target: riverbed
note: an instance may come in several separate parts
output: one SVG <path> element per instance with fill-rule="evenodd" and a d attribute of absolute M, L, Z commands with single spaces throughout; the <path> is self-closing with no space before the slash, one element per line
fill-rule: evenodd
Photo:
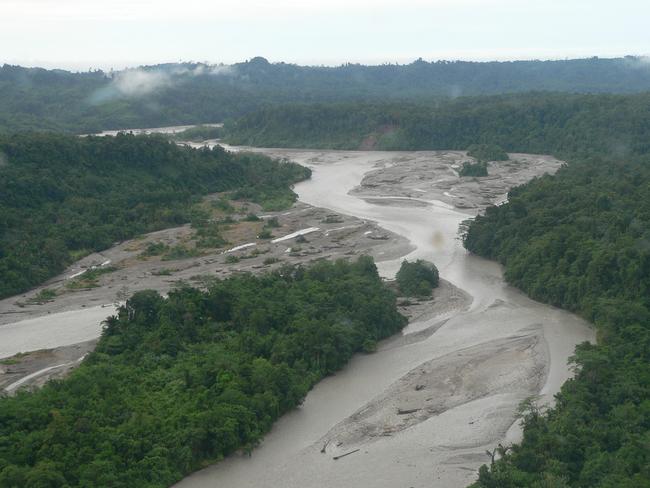
<path fill-rule="evenodd" d="M 250 258 L 230 269 L 223 254 L 169 264 L 136 258 L 148 242 L 185 240 L 188 228 L 170 229 L 116 246 L 96 256 L 90 256 L 44 286 L 64 288 L 67 278 L 87 266 L 109 260 L 121 268 L 103 277 L 99 287 L 84 291 L 64 292 L 49 304 L 17 307 L 16 297 L 0 302 L 0 357 L 43 348 L 74 347 L 74 351 L 53 352 L 51 366 L 40 353 L 36 358 L 37 373 L 76 362 L 87 350 L 71 345 L 98 337 L 102 319 L 113 312 L 116 291 L 126 282 L 131 291 L 150 287 L 166 293 L 176 279 L 190 279 L 202 272 L 222 277 L 233 271 L 264 272 L 264 255 L 304 263 L 317 258 L 349 257 L 359 253 L 372 253 L 383 278 L 392 279 L 403 259 L 426 259 L 436 264 L 444 281 L 431 302 L 416 305 L 419 311 L 403 333 L 381 343 L 375 354 L 355 356 L 346 368 L 315 386 L 300 407 L 281 418 L 251 456 L 238 454 L 182 480 L 178 487 L 366 487 L 462 487 L 474 481 L 478 467 L 490 459 L 484 452 L 519 439 L 516 411 L 521 401 L 533 395 L 547 405 L 571 372 L 566 362 L 577 343 L 595 338 L 587 323 L 572 314 L 533 301 L 504 282 L 500 265 L 466 253 L 458 233 L 464 221 L 491 204 L 503 202 L 509 188 L 559 168 L 562 163 L 548 156 L 512 155 L 511 161 L 490 165 L 490 178 L 459 178 L 457 170 L 467 155 L 458 151 L 412 152 L 317 151 L 242 148 L 301 163 L 313 169 L 312 179 L 295 185 L 300 202 L 290 211 L 277 214 L 281 225 L 276 238 L 264 246 L 268 254 Z M 253 237 L 242 232 L 227 252 L 249 254 Z M 305 234 L 310 243 L 296 254 L 291 236 Z M 19 299 L 25 301 L 38 292 L 37 288 Z M 6 380 L 17 385 L 22 379 L 17 377 Z M 163 266 L 173 277 L 159 273 Z"/>
<path fill-rule="evenodd" d="M 375 354 L 356 356 L 343 371 L 322 381 L 310 392 L 302 406 L 280 419 L 252 455 L 235 455 L 184 480 L 176 486 L 204 488 L 215 486 L 308 488 L 315 487 L 462 487 L 474 481 L 479 466 L 490 461 L 485 451 L 517 440 L 521 434 L 516 419 L 517 406 L 526 398 L 539 395 L 539 402 L 548 404 L 570 374 L 567 361 L 577 343 L 594 340 L 593 331 L 584 321 L 569 313 L 533 301 L 504 282 L 500 265 L 466 253 L 459 237 L 459 225 L 487 204 L 504 200 L 506 190 L 485 193 L 471 206 L 472 189 L 464 190 L 463 209 L 456 208 L 453 201 L 468 183 L 454 175 L 455 160 L 444 161 L 445 153 L 404 153 L 280 150 L 260 150 L 269 155 L 288 159 L 313 168 L 313 178 L 295 186 L 301 202 L 376 222 L 382 227 L 408 239 L 415 249 L 406 256 L 377 264 L 382 276 L 392 279 L 402 259 L 425 259 L 436 263 L 442 277 L 470 297 L 468 306 L 437 314 L 410 324 L 403 333 L 414 340 L 388 341 Z M 544 156 L 528 169 L 539 174 L 560 167 Z M 415 198 L 402 180 L 409 176 L 423 188 L 409 188 L 422 196 Z M 441 181 L 446 181 L 444 191 L 434 191 Z M 394 179 L 395 168 L 401 168 L 402 178 Z M 417 175 L 417 167 L 430 173 Z"/>

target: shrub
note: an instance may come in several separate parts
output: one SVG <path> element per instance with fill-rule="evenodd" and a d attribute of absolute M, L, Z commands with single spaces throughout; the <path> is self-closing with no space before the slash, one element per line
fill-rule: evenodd
<path fill-rule="evenodd" d="M 459 176 L 464 177 L 464 176 L 483 177 L 488 176 L 487 166 L 487 162 L 470 163 L 472 162 L 464 162 L 462 167 L 459 172 Z"/>
<path fill-rule="evenodd" d="M 158 256 L 164 254 L 169 248 L 165 243 L 161 242 L 153 242 L 148 244 L 148 245 L 141 255 L 145 257 L 154 256 Z"/>
<path fill-rule="evenodd" d="M 270 228 L 275 228 L 280 227 L 277 217 L 272 217 L 267 220 L 265 225 Z"/>
<path fill-rule="evenodd" d="M 401 265 L 400 269 L 396 275 L 396 280 L 401 293 L 407 296 L 426 296 L 430 295 L 433 289 L 439 285 L 439 274 L 437 269 L 434 264 L 423 260 L 418 260 L 414 262 L 409 262 L 404 260 Z"/>

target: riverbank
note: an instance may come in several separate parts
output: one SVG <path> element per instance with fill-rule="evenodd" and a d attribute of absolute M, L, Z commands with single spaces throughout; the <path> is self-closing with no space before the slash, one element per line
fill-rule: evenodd
<path fill-rule="evenodd" d="M 307 488 L 325 486 L 355 487 L 362 486 L 462 487 L 474 481 L 478 467 L 489 460 L 484 451 L 517 438 L 516 411 L 521 400 L 540 394 L 546 403 L 571 374 L 566 363 L 576 343 L 593 339 L 593 332 L 584 321 L 568 313 L 535 302 L 505 284 L 499 265 L 467 254 L 459 238 L 459 225 L 489 204 L 502 202 L 509 187 L 558 168 L 562 162 L 543 156 L 531 156 L 511 167 L 498 170 L 513 176 L 505 183 L 499 178 L 460 179 L 453 168 L 465 155 L 455 152 L 385 152 L 254 149 L 263 153 L 308 165 L 313 171 L 312 180 L 295 185 L 301 201 L 376 222 L 383 228 L 407 238 L 416 247 L 406 257 L 434 261 L 442 275 L 464 298 L 460 307 L 429 314 L 411 322 L 400 337 L 386 340 L 373 355 L 355 357 L 344 371 L 321 382 L 310 392 L 301 408 L 282 417 L 252 456 L 234 456 L 188 478 L 177 486 L 202 488 L 218 484 L 226 486 Z M 402 258 L 378 263 L 383 277 L 392 277 Z"/>
<path fill-rule="evenodd" d="M 227 243 L 220 249 L 202 250 L 200 255 L 174 259 L 159 255 L 147 255 L 151 245 L 163 245 L 168 249 L 195 249 L 197 237 L 194 229 L 189 225 L 163 230 L 121 243 L 103 252 L 90 255 L 70 267 L 61 275 L 26 294 L 0 301 L 0 359 L 8 358 L 13 367 L 8 370 L 0 368 L 0 387 L 11 384 L 44 369 L 59 365 L 61 359 L 57 353 L 63 346 L 75 351 L 74 345 L 96 339 L 101 332 L 101 322 L 115 311 L 115 306 L 137 290 L 152 289 L 164 294 L 184 283 L 204 288 L 213 278 L 225 278 L 235 273 L 245 272 L 260 273 L 276 269 L 285 264 L 305 264 L 320 259 L 352 258 L 362 254 L 371 254 L 376 260 L 393 259 L 412 250 L 407 240 L 380 228 L 372 222 L 343 215 L 298 202 L 289 209 L 279 212 L 262 212 L 260 206 L 245 202 L 234 202 L 235 210 L 230 216 L 233 221 L 224 232 Z M 43 372 L 31 380 L 21 383 L 19 387 L 42 384 L 48 377 L 59 377 L 71 368 L 57 368 Z M 266 240 L 257 238 L 269 221 L 273 223 L 270 237 Z M 105 270 L 91 281 L 85 278 L 86 274 L 96 269 Z M 23 353 L 40 350 L 38 361 L 33 361 L 30 354 Z M 261 219 L 253 221 L 246 219 L 249 214 L 259 215 Z M 45 289 L 49 298 L 41 300 Z"/>
<path fill-rule="evenodd" d="M 533 301 L 505 284 L 499 265 L 467 254 L 459 239 L 459 226 L 489 204 L 500 203 L 511 186 L 558 168 L 562 162 L 543 156 L 526 156 L 494 168 L 494 178 L 460 178 L 455 168 L 466 155 L 458 152 L 384 152 L 253 149 L 266 154 L 307 165 L 314 171 L 312 179 L 295 186 L 301 202 L 288 211 L 262 216 L 264 221 L 276 217 L 280 225 L 263 244 L 256 237 L 264 223 L 243 222 L 222 252 L 163 262 L 158 255 L 140 259 L 150 244 L 191 245 L 192 228 L 186 226 L 123 243 L 72 268 L 45 287 L 65 286 L 89 266 L 107 264 L 117 269 L 97 277 L 97 287 L 64 292 L 38 306 L 34 300 L 39 290 L 20 298 L 23 308 L 14 302 L 0 303 L 1 310 L 0 343 L 16 349 L 17 344 L 61 346 L 60 342 L 100 333 L 99 321 L 123 292 L 153 287 L 164 293 L 183 280 L 200 286 L 208 276 L 227 276 L 229 272 L 267 270 L 286 262 L 308 262 L 314 259 L 343 257 L 368 252 L 376 258 L 383 278 L 392 278 L 402 259 L 426 259 L 438 265 L 443 281 L 432 301 L 402 307 L 412 318 L 402 334 L 380 343 L 375 354 L 355 356 L 346 368 L 322 381 L 309 393 L 302 406 L 281 418 L 251 456 L 233 456 L 184 480 L 178 486 L 205 487 L 214 486 L 312 488 L 323 486 L 428 487 L 465 486 L 475 478 L 477 468 L 488 460 L 484 451 L 517 438 L 516 411 L 521 400 L 538 394 L 547 403 L 571 373 L 566 363 L 576 343 L 593 339 L 593 332 L 582 320 L 570 314 Z M 15 318 L 31 312 L 29 320 L 16 323 Z M 307 242 L 295 243 L 301 233 Z"/>

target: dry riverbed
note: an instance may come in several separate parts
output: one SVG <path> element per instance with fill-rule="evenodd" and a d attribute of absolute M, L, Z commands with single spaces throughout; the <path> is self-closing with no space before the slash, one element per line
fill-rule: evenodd
<path fill-rule="evenodd" d="M 112 313 L 115 305 L 134 292 L 152 288 L 163 294 L 184 283 L 201 288 L 215 278 L 225 278 L 237 272 L 263 273 L 287 264 L 307 263 L 320 259 L 353 258 L 362 254 L 370 254 L 378 260 L 396 258 L 407 253 L 412 249 L 407 240 L 380 228 L 376 224 L 298 202 L 289 209 L 281 212 L 264 212 L 255 204 L 234 202 L 234 211 L 228 215 L 233 222 L 224 226 L 225 245 L 218 249 L 196 248 L 196 231 L 189 225 L 158 231 L 119 244 L 103 252 L 91 254 L 70 267 L 66 272 L 24 295 L 0 301 L 0 356 L 6 364 L 0 367 L 0 389 L 30 377 L 18 386 L 41 385 L 49 377 L 59 377 L 76 365 L 79 358 L 92 349 L 93 340 L 101 331 L 101 320 Z M 83 309 L 92 309 L 95 317 L 78 338 L 84 340 L 83 344 L 76 344 L 75 335 L 71 335 L 64 347 L 48 350 L 51 341 L 61 339 L 56 335 L 59 328 L 74 328 L 74 314 Z M 151 245 L 163 245 L 168 255 L 147 255 Z M 179 259 L 169 259 L 170 250 L 181 249 L 192 255 Z M 265 227 L 271 231 L 271 237 L 263 239 L 257 237 Z M 248 214 L 259 215 L 259 221 L 247 221 Z M 269 228 L 268 222 L 276 220 L 278 225 Z M 215 218 L 223 218 L 224 214 L 217 211 Z"/>
<path fill-rule="evenodd" d="M 496 161 L 488 163 L 488 177 L 459 177 L 458 172 L 465 161 L 474 161 L 463 151 L 437 151 L 434 159 L 422 152 L 422 157 L 408 158 L 398 158 L 365 175 L 360 185 L 350 193 L 370 200 L 376 204 L 381 204 L 383 199 L 391 198 L 390 205 L 400 204 L 398 198 L 404 198 L 400 205 L 425 205 L 431 201 L 443 202 L 459 210 L 473 213 L 490 205 L 502 201 L 510 188 L 524 183 L 544 173 L 555 173 L 563 163 L 552 156 L 511 153 L 508 161 Z"/>

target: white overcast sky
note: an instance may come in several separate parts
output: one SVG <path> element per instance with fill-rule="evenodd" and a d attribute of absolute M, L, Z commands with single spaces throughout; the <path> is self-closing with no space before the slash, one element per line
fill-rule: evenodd
<path fill-rule="evenodd" d="M 349 61 L 373 64 L 388 62 L 409 62 L 419 57 L 429 60 L 446 59 L 493 60 L 516 59 L 556 59 L 593 56 L 650 55 L 650 0 L 287 0 L 0 0 L 0 64 L 4 63 L 86 70 L 90 68 L 120 68 L 133 65 L 180 61 L 237 62 L 259 55 L 273 61 L 334 65 Z"/>

